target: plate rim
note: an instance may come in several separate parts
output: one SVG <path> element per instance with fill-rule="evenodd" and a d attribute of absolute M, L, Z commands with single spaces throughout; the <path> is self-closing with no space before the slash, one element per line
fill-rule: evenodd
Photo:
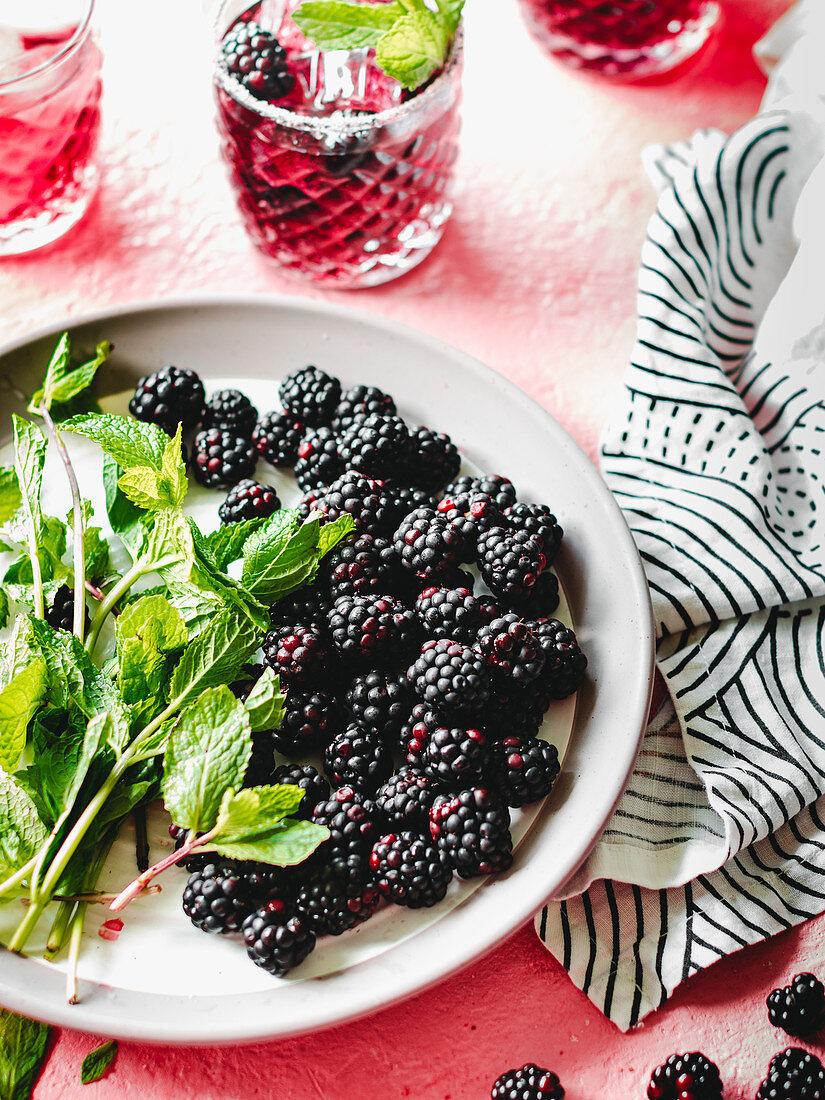
<path fill-rule="evenodd" d="M 172 1045 L 217 1045 L 268 1040 L 310 1033 L 368 1016 L 428 989 L 492 951 L 533 918 L 534 914 L 576 874 L 598 841 L 628 783 L 645 729 L 655 672 L 655 626 L 649 591 L 640 555 L 621 509 L 588 454 L 547 409 L 506 377 L 468 353 L 427 332 L 385 316 L 339 303 L 270 293 L 218 293 L 208 292 L 141 299 L 113 304 L 46 324 L 0 345 L 0 359 L 66 329 L 71 330 L 130 315 L 208 308 L 247 308 L 324 315 L 382 330 L 389 337 L 402 339 L 451 359 L 483 381 L 493 380 L 531 417 L 538 418 L 557 444 L 576 456 L 586 479 L 610 517 L 618 550 L 631 576 L 631 595 L 638 611 L 639 675 L 627 700 L 626 719 L 636 734 L 627 736 L 623 752 L 616 752 L 615 782 L 598 818 L 581 844 L 571 847 L 552 886 L 541 887 L 541 875 L 519 875 L 529 862 L 529 848 L 535 844 L 548 810 L 544 806 L 519 849 L 527 855 L 511 872 L 494 879 L 439 921 L 381 954 L 316 981 L 323 987 L 356 984 L 366 968 L 383 971 L 392 955 L 434 935 L 472 902 L 479 916 L 491 908 L 497 885 L 510 877 L 527 879 L 515 914 L 497 922 L 493 938 L 464 940 L 460 952 L 445 963 L 418 969 L 395 982 L 394 990 L 353 997 L 345 1012 L 323 1009 L 324 997 L 310 1020 L 273 1026 L 264 1013 L 261 1026 L 253 1027 L 242 1016 L 212 1021 L 208 1025 L 198 1016 L 194 1030 L 169 1012 L 161 1033 L 159 1023 L 123 1019 L 111 1011 L 114 997 L 126 1002 L 163 1000 L 178 1005 L 194 1000 L 232 1002 L 242 997 L 267 998 L 269 993 L 191 998 L 98 986 L 109 991 L 101 1005 L 67 1005 L 60 997 L 56 1004 L 27 989 L 25 980 L 11 987 L 5 977 L 0 978 L 0 1001 L 7 1008 L 57 1024 L 125 1039 Z M 32 960 L 4 953 L 5 968 L 22 976 Z M 580 707 L 576 709 L 573 738 L 577 736 Z M 55 969 L 61 988 L 64 976 Z M 330 1007 L 340 998 L 329 997 Z"/>

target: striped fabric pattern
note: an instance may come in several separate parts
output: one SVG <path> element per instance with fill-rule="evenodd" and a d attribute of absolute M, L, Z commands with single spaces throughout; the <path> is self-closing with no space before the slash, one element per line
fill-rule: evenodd
<path fill-rule="evenodd" d="M 796 247 L 794 220 L 801 195 L 824 150 L 819 120 L 802 108 L 763 113 L 729 139 L 716 132 L 699 132 L 691 142 L 649 151 L 646 166 L 661 194 L 642 253 L 638 298 L 638 332 L 622 407 L 603 435 L 602 470 L 631 527 L 646 569 L 658 628 L 657 664 L 671 699 L 650 722 L 630 784 L 596 849 L 559 901 L 536 918 L 540 937 L 591 999 L 621 1028 L 631 1028 L 691 974 L 733 951 L 825 911 L 825 298 L 811 331 L 788 331 L 786 319 L 801 284 L 798 264 L 811 262 L 810 250 Z"/>

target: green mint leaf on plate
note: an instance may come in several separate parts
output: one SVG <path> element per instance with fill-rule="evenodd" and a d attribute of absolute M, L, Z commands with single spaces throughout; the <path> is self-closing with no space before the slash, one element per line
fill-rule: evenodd
<path fill-rule="evenodd" d="M 312 580 L 324 555 L 349 534 L 353 528 L 351 516 L 345 516 L 322 528 L 318 514 L 312 515 L 299 526 L 297 514 L 284 509 L 271 518 L 266 525 L 250 537 L 243 553 L 242 582 L 253 596 L 269 605 Z"/>
<path fill-rule="evenodd" d="M 13 414 L 12 418 L 14 431 L 15 469 L 21 496 L 21 504 L 17 514 L 15 528 L 20 534 L 22 540 L 34 546 L 41 524 L 41 497 L 43 473 L 47 444 L 46 438 L 36 425 Z"/>
<path fill-rule="evenodd" d="M 111 528 L 124 545 L 133 561 L 137 560 L 144 538 L 144 529 L 141 522 L 142 511 L 125 496 L 118 483 L 124 471 L 110 455 L 104 454 L 103 479 L 107 514 Z"/>
<path fill-rule="evenodd" d="M 229 524 L 222 524 L 219 528 L 207 535 L 203 536 L 204 545 L 218 568 L 222 570 L 242 556 L 246 542 L 254 532 L 260 529 L 267 521 L 266 519 L 251 519 Z"/>
<path fill-rule="evenodd" d="M 234 609 L 225 609 L 216 616 L 209 629 L 202 632 L 188 645 L 172 673 L 168 695 L 171 700 L 187 701 L 207 688 L 221 685 L 234 680 L 259 646 L 260 634 Z"/>
<path fill-rule="evenodd" d="M 123 611 L 117 620 L 116 640 L 119 663 L 118 681 L 123 702 L 138 708 L 139 715 L 148 721 L 155 713 L 162 710 L 174 655 L 185 647 L 188 641 L 188 632 L 182 617 L 163 595 L 155 594 L 141 597 Z"/>
<path fill-rule="evenodd" d="M 0 586 L 0 630 L 5 628 L 8 622 L 10 609 L 9 599 L 5 590 Z"/>
<path fill-rule="evenodd" d="M 17 674 L 0 693 L 0 767 L 10 774 L 17 768 L 25 747 L 28 725 L 44 698 L 48 681 L 45 662 L 38 658 Z"/>
<path fill-rule="evenodd" d="M 31 797 L 11 776 L 0 770 L 0 865 L 12 870 L 21 868 L 30 860 L 46 841 L 47 833 Z"/>
<path fill-rule="evenodd" d="M 252 733 L 279 729 L 284 715 L 285 694 L 281 690 L 279 678 L 272 668 L 267 667 L 257 681 L 243 704 L 249 717 Z"/>
<path fill-rule="evenodd" d="M 109 743 L 112 727 L 108 714 L 99 714 L 86 723 L 83 715 L 74 709 L 68 713 L 53 709 L 39 714 L 33 726 L 32 745 L 34 761 L 18 778 L 26 782 L 28 791 L 41 809 L 43 819 L 53 822 L 73 806 L 82 785 L 92 766 L 104 773 L 115 764 L 115 751 Z"/>
<path fill-rule="evenodd" d="M 199 833 L 209 830 L 215 824 L 225 791 L 240 787 L 252 750 L 252 743 L 249 718 L 243 706 L 226 686 L 208 688 L 183 710 L 170 733 L 165 753 L 162 793 L 166 807 L 175 822 L 181 826 Z"/>
<path fill-rule="evenodd" d="M 47 369 L 43 385 L 34 395 L 29 405 L 29 411 L 36 412 L 40 409 L 50 410 L 54 405 L 61 405 L 69 403 L 89 387 L 93 381 L 99 368 L 108 358 L 111 352 L 111 346 L 106 340 L 97 345 L 95 354 L 90 360 L 79 363 L 73 363 L 68 333 L 64 333 L 57 345 Z"/>
<path fill-rule="evenodd" d="M 228 791 L 221 804 L 217 822 L 209 842 L 202 850 L 214 850 L 228 858 L 256 860 L 280 866 L 292 866 L 302 862 L 330 835 L 326 827 L 307 821 L 286 817 L 297 809 L 303 795 L 301 788 L 291 787 L 291 793 L 287 793 L 289 785 L 280 786 L 251 788 L 234 793 Z"/>
<path fill-rule="evenodd" d="M 117 623 L 117 641 L 121 643 L 126 639 L 135 639 L 163 653 L 168 653 L 184 648 L 188 640 L 188 634 L 180 613 L 162 596 L 155 594 L 140 597 L 126 608 L 119 617 Z"/>
<path fill-rule="evenodd" d="M 81 1084 L 88 1084 L 100 1080 L 107 1072 L 112 1065 L 116 1057 L 118 1049 L 118 1044 L 116 1040 L 109 1040 L 86 1055 L 82 1061 L 81 1070 Z"/>
<path fill-rule="evenodd" d="M 126 470 L 132 467 L 146 466 L 160 474 L 163 467 L 163 461 L 169 438 L 161 429 L 153 425 L 111 414 L 82 414 L 61 423 L 61 429 L 87 438 L 94 442 Z"/>
<path fill-rule="evenodd" d="M 293 14 L 293 18 L 304 35 L 313 40 L 319 49 L 354 49 L 375 46 L 382 35 L 391 29 L 396 20 L 403 14 L 403 7 L 399 2 L 373 4 L 363 3 L 351 0 L 305 0 Z"/>
<path fill-rule="evenodd" d="M 0 1009 L 0 1097 L 4 1100 L 27 1100 L 32 1094 L 36 1080 L 46 1057 L 51 1030 L 48 1025 L 15 1014 L 5 1009 Z"/>
<path fill-rule="evenodd" d="M 0 524 L 4 524 L 14 516 L 20 506 L 22 499 L 17 475 L 14 469 L 9 467 L 1 467 L 0 472 Z"/>

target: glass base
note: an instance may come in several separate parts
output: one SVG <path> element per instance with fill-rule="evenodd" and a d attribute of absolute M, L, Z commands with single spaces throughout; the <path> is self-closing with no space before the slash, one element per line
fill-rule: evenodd
<path fill-rule="evenodd" d="M 96 165 L 89 165 L 71 187 L 71 199 L 65 194 L 45 207 L 39 214 L 17 221 L 0 224 L 0 258 L 27 254 L 51 244 L 69 232 L 85 215 L 96 193 L 99 182 L 99 171 Z"/>

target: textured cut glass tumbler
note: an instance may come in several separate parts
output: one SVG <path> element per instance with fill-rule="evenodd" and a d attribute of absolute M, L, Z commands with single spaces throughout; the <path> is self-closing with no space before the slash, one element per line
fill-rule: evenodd
<path fill-rule="evenodd" d="M 337 109 L 315 113 L 256 99 L 216 61 L 215 84 L 222 151 L 246 228 L 257 247 L 285 270 L 326 286 L 346 288 L 374 286 L 400 276 L 421 262 L 439 241 L 452 208 L 448 189 L 457 152 L 462 60 L 461 43 L 458 39 L 445 68 L 425 89 L 390 108 L 376 111 Z M 223 3 L 216 28 L 219 41 L 249 3 Z"/>
<path fill-rule="evenodd" d="M 56 17 L 49 25 L 31 23 L 34 18 L 43 14 L 41 5 L 14 1 L 0 4 L 0 257 L 25 253 L 51 243 L 75 225 L 85 213 L 97 187 L 98 173 L 94 159 L 100 131 L 101 54 L 90 32 L 93 0 L 68 0 L 52 6 Z"/>
<path fill-rule="evenodd" d="M 529 29 L 541 46 L 554 56 L 575 67 L 611 76 L 646 77 L 671 69 L 695 54 L 706 41 L 719 16 L 719 6 L 711 0 L 565 0 L 519 0 Z"/>

